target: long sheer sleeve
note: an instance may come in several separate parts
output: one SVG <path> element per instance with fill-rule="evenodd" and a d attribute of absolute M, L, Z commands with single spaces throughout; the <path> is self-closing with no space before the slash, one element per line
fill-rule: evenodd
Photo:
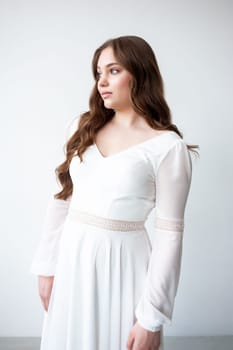
<path fill-rule="evenodd" d="M 59 243 L 61 234 L 64 224 L 69 208 L 70 203 L 72 196 L 71 196 L 65 200 L 59 199 L 54 198 L 54 195 L 51 195 L 47 205 L 42 233 L 38 246 L 33 258 L 30 268 L 30 272 L 33 274 L 47 276 L 54 276 L 55 274 L 57 261 L 59 250 Z M 66 132 L 66 142 L 70 138 L 77 129 L 79 117 L 74 119 L 67 125 Z"/>
<path fill-rule="evenodd" d="M 46 211 L 43 230 L 42 231 L 42 235 L 31 265 L 30 272 L 37 275 L 50 276 L 55 275 L 59 246 L 59 242 L 62 230 L 67 213 L 69 208 L 70 198 L 66 200 L 51 198 L 47 206 Z"/>
<path fill-rule="evenodd" d="M 184 227 L 184 213 L 190 187 L 192 174 L 192 164 L 189 151 L 183 139 L 178 139 L 162 158 L 155 174 L 156 193 L 154 234 L 151 247 L 151 253 L 148 268 L 145 287 L 142 295 L 136 308 L 135 313 L 138 323 L 147 330 L 154 331 L 160 331 L 163 324 L 171 324 L 175 298 L 179 281 L 182 252 L 182 243 Z"/>

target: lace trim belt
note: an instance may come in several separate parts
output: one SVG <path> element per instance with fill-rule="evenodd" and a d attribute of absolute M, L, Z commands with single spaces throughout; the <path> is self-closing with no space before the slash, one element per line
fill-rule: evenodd
<path fill-rule="evenodd" d="M 85 212 L 79 211 L 80 210 L 70 208 L 69 210 L 68 217 L 70 219 L 96 226 L 106 229 L 120 231 L 130 231 L 141 230 L 145 229 L 144 222 L 145 221 L 130 221 L 114 219 L 107 218 L 98 216 Z"/>
<path fill-rule="evenodd" d="M 169 231 L 182 232 L 183 232 L 184 228 L 184 219 L 166 219 L 158 217 L 156 217 L 155 225 L 157 229 Z"/>

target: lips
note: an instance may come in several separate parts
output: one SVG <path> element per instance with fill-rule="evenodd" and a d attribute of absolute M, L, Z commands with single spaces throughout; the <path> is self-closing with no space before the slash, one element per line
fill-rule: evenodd
<path fill-rule="evenodd" d="M 104 99 L 105 98 L 109 96 L 110 94 L 111 96 L 111 92 L 105 91 L 107 92 L 102 92 L 101 95 Z"/>

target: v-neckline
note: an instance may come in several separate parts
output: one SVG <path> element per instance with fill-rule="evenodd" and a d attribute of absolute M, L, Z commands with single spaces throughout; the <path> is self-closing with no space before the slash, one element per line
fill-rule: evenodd
<path fill-rule="evenodd" d="M 133 149 L 143 145 L 149 142 L 159 138 L 163 136 L 168 134 L 168 133 L 173 131 L 169 130 L 166 132 L 164 132 L 158 135 L 152 137 L 144 141 L 137 143 L 122 150 L 112 154 L 108 156 L 104 156 L 100 150 L 95 142 L 93 142 L 93 145 L 102 159 L 106 160 L 110 158 L 112 158 L 127 152 Z"/>

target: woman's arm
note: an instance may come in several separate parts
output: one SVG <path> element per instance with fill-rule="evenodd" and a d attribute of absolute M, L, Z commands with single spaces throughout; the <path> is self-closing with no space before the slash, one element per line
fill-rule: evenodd
<path fill-rule="evenodd" d="M 66 200 L 56 199 L 52 197 L 49 202 L 47 208 L 46 212 L 43 232 L 37 249 L 35 254 L 30 268 L 30 272 L 37 275 L 50 276 L 54 276 L 55 274 L 56 267 L 59 248 L 59 244 L 60 238 L 64 223 L 69 207 L 71 197 Z"/>
<path fill-rule="evenodd" d="M 192 170 L 192 166 L 190 154 L 185 143 L 182 139 L 177 139 L 174 145 L 168 151 L 162 159 L 158 168 L 156 175 L 156 196 L 155 213 L 156 217 L 155 226 L 155 233 L 152 243 L 152 249 L 148 269 L 145 288 L 137 306 L 135 312 L 138 322 L 145 329 L 155 332 L 161 330 L 162 325 L 171 323 L 173 308 L 179 280 L 182 252 L 182 244 L 184 224 L 184 213 L 191 182 Z"/>
<path fill-rule="evenodd" d="M 59 250 L 59 243 L 61 234 L 63 227 L 69 208 L 70 203 L 72 196 L 71 196 L 65 200 L 53 198 L 55 197 L 52 194 L 48 203 L 47 207 L 42 235 L 40 240 L 39 245 L 35 254 L 30 268 L 30 272 L 37 275 L 44 276 L 54 276 L 55 274 L 57 261 Z M 76 117 L 70 122 L 66 129 L 66 143 L 77 129 L 79 121 L 79 117 Z"/>

